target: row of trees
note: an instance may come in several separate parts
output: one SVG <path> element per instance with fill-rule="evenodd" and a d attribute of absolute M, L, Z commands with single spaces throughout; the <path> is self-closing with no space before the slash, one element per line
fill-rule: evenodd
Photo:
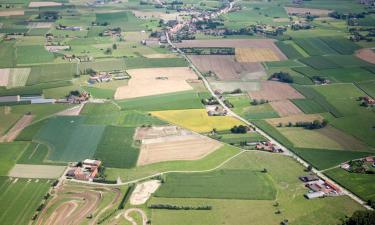
<path fill-rule="evenodd" d="M 323 128 L 328 125 L 328 121 L 324 119 L 322 121 L 318 120 L 314 120 L 313 122 L 300 121 L 293 124 L 292 122 L 288 122 L 286 126 L 289 127 L 302 127 L 308 129 L 318 129 Z M 280 123 L 279 122 L 278 127 L 282 127 L 283 125 L 284 124 Z"/>
<path fill-rule="evenodd" d="M 149 206 L 149 208 L 154 209 L 159 209 L 176 210 L 211 210 L 212 208 L 213 207 L 208 205 L 202 206 L 182 206 L 166 204 L 153 204 Z"/>

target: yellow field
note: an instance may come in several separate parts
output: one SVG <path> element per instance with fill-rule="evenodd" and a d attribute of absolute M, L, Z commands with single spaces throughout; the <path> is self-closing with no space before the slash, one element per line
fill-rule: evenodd
<path fill-rule="evenodd" d="M 203 133 L 212 131 L 214 128 L 219 131 L 222 130 L 227 130 L 231 128 L 236 125 L 244 125 L 241 121 L 229 116 L 208 116 L 205 109 L 191 109 L 189 110 L 179 110 L 157 111 L 151 112 L 151 114 L 171 123 L 185 128 L 193 131 Z"/>
<path fill-rule="evenodd" d="M 275 52 L 268 48 L 236 48 L 235 51 L 235 55 L 236 61 L 241 63 L 256 62 L 279 61 L 280 60 L 278 56 L 275 53 Z"/>

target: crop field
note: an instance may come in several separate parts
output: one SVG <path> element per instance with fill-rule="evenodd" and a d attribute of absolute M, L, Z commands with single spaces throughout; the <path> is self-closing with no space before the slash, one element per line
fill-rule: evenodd
<path fill-rule="evenodd" d="M 182 58 L 148 58 L 138 57 L 136 58 L 125 58 L 125 64 L 127 69 L 148 68 L 173 67 L 184 67 L 188 66 L 188 63 Z"/>
<path fill-rule="evenodd" d="M 33 178 L 52 179 L 56 179 L 60 177 L 63 173 L 65 170 L 66 166 L 44 165 L 40 165 L 20 164 L 16 164 L 9 172 L 8 176 L 12 177 L 23 178 Z"/>
<path fill-rule="evenodd" d="M 244 92 L 254 91 L 258 91 L 260 87 L 258 86 L 260 86 L 258 81 L 211 81 L 209 82 L 213 89 L 214 90 L 221 91 L 219 92 L 229 93 L 237 89 L 239 89 Z"/>
<path fill-rule="evenodd" d="M 273 200 L 276 196 L 276 191 L 270 179 L 266 174 L 260 172 L 241 170 L 220 170 L 206 173 L 190 174 L 170 174 L 166 176 L 166 182 L 159 188 L 155 194 L 156 197 L 181 198 L 200 198 L 223 199 L 242 199 L 265 200 Z"/>
<path fill-rule="evenodd" d="M 221 80 L 252 80 L 262 78 L 265 74 L 264 69 L 260 63 L 242 63 L 235 61 L 234 56 L 224 55 L 190 55 L 189 58 L 192 62 L 202 73 L 206 73 L 210 71 L 214 72 L 215 75 Z"/>
<path fill-rule="evenodd" d="M 320 56 L 310 56 L 312 57 L 298 59 L 301 61 L 301 62 L 307 65 L 319 70 L 322 69 L 332 69 L 339 68 L 339 66 L 335 63 L 330 60 L 326 57 Z"/>
<path fill-rule="evenodd" d="M 0 42 L 0 66 L 3 67 L 11 67 L 15 66 L 16 63 L 14 47 L 14 42 Z"/>
<path fill-rule="evenodd" d="M 375 80 L 371 81 L 368 81 L 356 83 L 357 86 L 368 95 L 374 98 L 375 98 Z"/>
<path fill-rule="evenodd" d="M 372 154 L 367 152 L 351 151 L 343 151 L 337 152 L 336 150 L 318 149 L 298 148 L 294 148 L 293 151 L 303 158 L 303 159 L 307 161 L 316 168 L 320 170 L 327 169 L 338 165 L 341 163 L 351 160 L 362 158 L 370 155 Z"/>
<path fill-rule="evenodd" d="M 305 97 L 302 95 L 291 86 L 289 84 L 271 81 L 262 81 L 261 84 L 261 89 L 262 90 L 249 92 L 249 96 L 253 99 L 257 99 L 258 100 L 262 99 L 272 101 L 291 99 L 301 99 Z"/>
<path fill-rule="evenodd" d="M 0 69 L 0 86 L 4 86 L 8 88 L 20 87 L 25 86 L 27 80 L 30 72 L 30 68 L 12 68 L 8 69 Z"/>
<path fill-rule="evenodd" d="M 274 51 L 268 48 L 236 48 L 235 51 L 235 57 L 236 61 L 241 63 L 262 62 L 275 61 L 279 61 L 281 60 Z"/>
<path fill-rule="evenodd" d="M 0 142 L 11 142 L 15 140 L 17 136 L 21 133 L 23 129 L 29 125 L 32 121 L 33 120 L 33 116 L 31 115 L 23 115 L 12 127 L 12 128 L 7 131 L 7 133 L 0 137 Z"/>
<path fill-rule="evenodd" d="M 269 103 L 272 107 L 281 117 L 293 115 L 302 113 L 302 111 L 295 105 L 290 101 L 288 100 L 283 100 L 279 101 L 275 101 Z"/>
<path fill-rule="evenodd" d="M 42 128 L 34 138 L 37 141 L 47 145 L 52 149 L 48 156 L 48 160 L 65 162 L 82 160 L 93 156 L 98 145 L 103 132 L 104 132 L 104 126 L 98 125 L 89 125 L 83 124 L 84 117 L 62 116 L 50 119 Z"/>
<path fill-rule="evenodd" d="M 153 223 L 157 225 L 168 225 L 179 224 L 182 220 L 185 225 L 204 224 L 255 224 L 260 225 L 279 224 L 284 218 L 288 218 L 289 223 L 305 225 L 310 224 L 335 224 L 340 223 L 340 219 L 351 214 L 360 207 L 347 197 L 343 196 L 332 198 L 321 198 L 310 201 L 306 200 L 302 195 L 308 191 L 297 178 L 305 173 L 300 165 L 288 157 L 275 154 L 269 154 L 257 152 L 246 152 L 225 165 L 223 171 L 231 170 L 257 174 L 266 167 L 268 171 L 266 175 L 272 179 L 272 185 L 277 194 L 275 200 L 239 200 L 187 198 L 170 198 L 169 196 L 165 198 L 153 197 L 149 204 L 195 205 L 208 205 L 212 206 L 212 210 L 207 211 L 185 210 L 152 210 L 153 219 Z M 199 174 L 178 174 L 182 180 L 185 176 L 190 179 L 195 176 L 199 176 Z M 207 185 L 207 189 L 215 193 L 216 189 L 212 186 Z M 274 214 L 279 208 L 282 212 L 282 215 Z M 182 194 L 187 195 L 191 193 L 189 188 Z M 277 200 L 279 207 L 273 206 Z M 204 190 L 198 194 L 200 195 L 208 191 Z M 250 191 L 255 189 L 249 186 Z M 246 177 L 241 183 L 247 181 Z M 203 180 L 204 187 L 207 182 Z M 221 182 L 218 186 L 225 185 Z M 195 186 L 194 188 L 200 188 L 200 186 Z M 175 191 L 180 192 L 182 188 Z M 235 188 L 242 188 L 240 185 Z M 180 181 L 185 183 L 185 179 Z M 159 190 L 163 190 L 163 185 Z M 260 174 L 262 177 L 266 174 Z M 168 175 L 166 181 L 168 184 Z M 264 193 L 261 189 L 260 193 Z M 349 207 L 341 207 L 344 205 Z"/>
<path fill-rule="evenodd" d="M 333 179 L 340 184 L 351 191 L 358 196 L 365 200 L 375 200 L 375 177 L 370 174 L 364 174 L 350 173 L 340 168 L 335 168 L 337 169 L 330 170 L 325 172 L 326 175 Z"/>
<path fill-rule="evenodd" d="M 322 113 L 327 111 L 322 107 L 322 106 L 317 103 L 312 99 L 293 99 L 292 102 L 299 108 L 303 111 L 303 113 L 307 114 Z"/>
<path fill-rule="evenodd" d="M 349 40 L 344 38 L 326 37 L 321 37 L 320 39 L 325 42 L 328 46 L 336 51 L 341 54 L 346 55 L 350 55 L 354 53 L 359 47 L 359 46 Z"/>
<path fill-rule="evenodd" d="M 170 67 L 168 68 L 155 68 L 139 69 L 127 70 L 127 73 L 132 77 L 128 83 L 128 85 L 117 88 L 114 98 L 117 99 L 126 99 L 146 96 L 184 91 L 190 90 L 194 89 L 187 83 L 187 80 L 192 79 L 197 79 L 196 74 L 190 68 L 186 67 Z M 149 87 L 148 85 L 152 83 Z"/>
<path fill-rule="evenodd" d="M 186 91 L 184 92 L 179 92 L 167 94 L 158 95 L 143 97 L 136 98 L 125 100 L 117 101 L 118 105 L 124 110 L 129 110 L 152 111 L 168 110 L 187 109 L 195 109 L 204 108 L 198 95 L 198 94 L 193 91 Z"/>
<path fill-rule="evenodd" d="M 45 63 L 52 62 L 54 59 L 54 55 L 51 53 L 45 50 L 43 46 L 35 45 L 27 45 L 23 46 L 17 46 L 16 50 L 17 60 L 17 64 L 26 64 Z"/>
<path fill-rule="evenodd" d="M 251 132 L 253 133 L 239 134 L 234 134 L 230 133 L 218 134 L 217 139 L 223 142 L 230 144 L 239 144 L 245 142 L 253 142 L 266 141 L 266 139 L 262 136 L 259 134 L 255 132 Z"/>
<path fill-rule="evenodd" d="M 303 56 L 292 44 L 288 44 L 284 42 L 279 42 L 281 41 L 277 42 L 276 41 L 276 45 L 288 58 L 289 59 L 295 59 L 302 58 Z"/>
<path fill-rule="evenodd" d="M 331 54 L 336 54 L 338 53 L 329 47 L 331 46 L 328 45 L 320 39 L 318 38 L 306 38 L 302 39 L 295 39 L 294 42 L 299 45 L 299 46 L 311 56 Z"/>
<path fill-rule="evenodd" d="M 375 52 L 371 49 L 361 49 L 356 52 L 356 56 L 361 59 L 365 61 L 370 63 L 375 64 Z"/>
<path fill-rule="evenodd" d="M 280 118 L 275 118 L 267 119 L 266 121 L 270 124 L 276 127 L 277 125 L 278 127 L 280 123 L 285 126 L 290 122 L 293 124 L 297 122 L 302 122 L 300 121 L 308 122 L 312 122 L 315 120 L 320 120 L 320 122 L 323 118 L 321 115 L 317 114 L 305 114 L 301 113 L 299 114 L 298 114 L 287 116 Z"/>
<path fill-rule="evenodd" d="M 0 207 L 1 211 L 0 216 L 0 224 L 14 224 L 27 225 L 35 213 L 37 208 L 42 201 L 43 197 L 47 192 L 51 185 L 50 180 L 22 179 L 4 177 L 0 177 L 0 202 L 7 202 L 7 204 L 1 204 Z"/>
<path fill-rule="evenodd" d="M 49 149 L 48 148 L 46 145 L 38 143 L 32 142 L 31 142 L 21 156 L 18 158 L 17 163 L 20 164 L 34 164 L 38 165 L 43 164 L 49 164 L 45 162 L 44 161 L 48 154 Z"/>
<path fill-rule="evenodd" d="M 73 64 L 57 64 L 41 65 L 32 67 L 31 70 L 30 74 L 27 81 L 27 85 L 31 85 L 38 84 L 45 82 L 49 82 L 61 80 L 71 80 L 76 71 L 76 64 L 71 63 Z"/>
<path fill-rule="evenodd" d="M 99 23 L 103 23 L 107 22 L 108 23 L 113 27 L 120 27 L 128 31 L 136 31 L 141 30 L 145 28 L 142 21 L 133 15 L 131 12 L 126 11 L 120 12 L 102 13 L 97 13 L 96 16 L 96 22 Z"/>
<path fill-rule="evenodd" d="M 222 130 L 227 130 L 231 128 L 236 125 L 241 125 L 242 122 L 232 117 L 228 116 L 208 116 L 205 109 L 192 109 L 188 110 L 175 110 L 159 111 L 155 111 L 151 112 L 151 114 L 161 119 L 171 123 L 196 132 L 209 132 L 215 129 L 219 131 Z"/>
<path fill-rule="evenodd" d="M 11 143 L 0 143 L 0 152 L 1 156 L 0 161 L 0 176 L 6 176 L 11 168 L 14 166 L 18 159 L 25 150 L 27 148 L 28 144 L 27 142 L 15 142 Z"/>
<path fill-rule="evenodd" d="M 289 15 L 290 14 L 305 15 L 307 13 L 312 15 L 323 16 L 327 16 L 333 10 L 317 9 L 313 8 L 309 8 L 291 7 L 285 7 L 285 9 Z"/>
<path fill-rule="evenodd" d="M 95 152 L 94 157 L 100 159 L 106 167 L 125 168 L 130 168 L 135 166 L 138 158 L 139 153 L 139 149 L 133 146 L 133 140 L 134 128 L 107 126 L 105 129 Z"/>
<path fill-rule="evenodd" d="M 375 74 L 365 69 L 358 67 L 354 67 L 352 68 L 348 68 L 330 69 L 318 71 L 325 77 L 326 77 L 333 82 L 340 82 L 345 83 L 358 82 L 375 79 Z"/>

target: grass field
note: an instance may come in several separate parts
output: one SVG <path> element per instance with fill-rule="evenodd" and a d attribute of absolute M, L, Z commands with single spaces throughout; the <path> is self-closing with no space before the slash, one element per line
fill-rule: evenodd
<path fill-rule="evenodd" d="M 184 67 L 188 66 L 188 63 L 182 58 L 151 58 L 136 57 L 134 58 L 125 58 L 125 64 L 127 69 L 147 68 L 174 67 Z"/>
<path fill-rule="evenodd" d="M 49 82 L 63 80 L 71 80 L 76 72 L 76 64 L 70 63 L 72 64 L 58 64 L 40 65 L 32 67 L 31 70 L 29 77 L 27 81 L 27 85 L 31 85 L 38 84 L 45 82 Z"/>
<path fill-rule="evenodd" d="M 326 112 L 326 111 L 322 106 L 317 103 L 312 99 L 295 99 L 291 100 L 293 103 L 294 104 L 306 114 L 310 114 L 321 113 Z"/>
<path fill-rule="evenodd" d="M 131 110 L 152 111 L 167 110 L 190 109 L 198 109 L 203 107 L 201 100 L 196 92 L 192 91 L 185 91 L 183 92 L 179 92 L 168 94 L 157 95 L 144 97 L 135 98 L 127 100 L 117 101 L 121 108 L 125 110 Z"/>
<path fill-rule="evenodd" d="M 52 118 L 46 123 L 34 138 L 34 140 L 48 145 L 51 150 L 48 156 L 48 160 L 55 161 L 65 162 L 82 160 L 87 158 L 91 158 L 94 154 L 97 146 L 104 131 L 104 126 L 98 125 L 89 125 L 83 124 L 84 120 L 84 117 L 63 116 Z"/>
<path fill-rule="evenodd" d="M 204 173 L 180 174 L 169 174 L 165 177 L 165 181 L 155 194 L 156 197 L 181 198 L 202 198 L 225 199 L 242 199 L 265 200 L 273 200 L 276 196 L 276 191 L 270 179 L 266 173 L 244 170 L 218 170 L 211 172 Z"/>
<path fill-rule="evenodd" d="M 17 160 L 25 150 L 29 143 L 25 142 L 14 142 L 12 143 L 0 143 L 0 156 L 1 154 L 0 161 L 0 176 L 6 176 L 11 168 L 14 166 L 17 161 Z"/>
<path fill-rule="evenodd" d="M 14 42 L 0 42 L 0 66 L 5 68 L 8 67 L 8 68 L 11 67 L 15 66 L 16 62 L 15 63 L 15 59 Z"/>
<path fill-rule="evenodd" d="M 139 149 L 133 147 L 133 140 L 134 128 L 117 127 L 113 126 L 107 126 L 99 143 L 95 152 L 94 157 L 100 159 L 106 167 L 124 168 L 130 168 L 135 166 L 138 158 L 139 153 Z"/>
<path fill-rule="evenodd" d="M 143 26 L 142 21 L 134 16 L 131 12 L 127 11 L 122 11 L 124 12 L 101 13 L 97 13 L 96 16 L 96 22 L 98 23 L 102 23 L 106 22 L 110 24 L 113 27 L 120 27 L 128 31 L 138 31 L 144 29 L 145 26 Z"/>
<path fill-rule="evenodd" d="M 35 212 L 35 211 L 42 201 L 43 196 L 46 194 L 51 185 L 49 180 L 39 180 L 38 182 L 33 178 L 29 183 L 28 179 L 19 179 L 15 181 L 7 177 L 0 177 L 0 201 L 8 204 L 0 204 L 0 224 L 14 224 L 27 225 L 31 219 Z"/>
<path fill-rule="evenodd" d="M 23 153 L 19 158 L 17 161 L 17 164 L 32 164 L 36 165 L 47 164 L 58 164 L 60 163 L 47 162 L 45 161 L 49 152 L 49 150 L 48 146 L 40 143 L 31 142 Z"/>
<path fill-rule="evenodd" d="M 151 114 L 161 119 L 176 125 L 192 130 L 196 132 L 209 132 L 215 129 L 219 131 L 223 130 L 227 130 L 231 128 L 236 125 L 240 125 L 244 123 L 232 117 L 228 116 L 208 116 L 208 115 L 205 109 L 191 109 L 189 110 L 177 110 L 157 111 L 151 112 Z"/>
<path fill-rule="evenodd" d="M 354 52 L 360 47 L 353 42 L 352 42 L 347 39 L 338 37 L 339 38 L 331 37 L 321 37 L 320 39 L 324 42 L 331 48 L 335 50 L 337 52 L 344 55 L 350 55 L 354 53 Z"/>
<path fill-rule="evenodd" d="M 33 123 L 22 130 L 20 134 L 16 137 L 16 141 L 31 141 L 34 137 L 44 125 L 45 124 L 47 123 L 48 119 L 44 119 L 44 120 L 39 121 L 35 123 Z"/>
<path fill-rule="evenodd" d="M 371 174 L 364 174 L 350 173 L 340 168 L 330 170 L 324 173 L 328 176 L 361 198 L 365 200 L 375 200 L 375 177 Z"/>
<path fill-rule="evenodd" d="M 368 95 L 372 97 L 373 98 L 375 98 L 375 80 L 371 80 L 373 81 L 368 81 L 356 83 L 357 88 L 358 87 Z"/>
<path fill-rule="evenodd" d="M 316 168 L 320 170 L 326 169 L 339 165 L 339 164 L 350 160 L 362 158 L 370 155 L 373 153 L 354 151 L 339 151 L 323 149 L 318 149 L 298 148 L 294 148 L 293 151 Z"/>
<path fill-rule="evenodd" d="M 266 139 L 258 133 L 254 132 L 250 133 L 243 134 L 225 133 L 222 134 L 220 133 L 214 138 L 216 138 L 221 141 L 230 144 L 239 144 L 245 142 L 253 142 L 266 141 Z"/>
<path fill-rule="evenodd" d="M 308 191 L 297 178 L 305 173 L 302 167 L 296 162 L 288 157 L 280 155 L 257 152 L 247 152 L 229 162 L 221 169 L 243 170 L 253 172 L 261 171 L 265 167 L 268 171 L 267 176 L 269 176 L 277 192 L 276 200 L 238 200 L 186 198 L 159 198 L 153 197 L 148 204 L 196 205 L 208 205 L 212 206 L 212 210 L 207 211 L 187 210 L 152 210 L 153 225 L 170 225 L 183 223 L 184 225 L 205 224 L 248 224 L 263 225 L 278 224 L 286 218 L 290 224 L 306 225 L 339 224 L 341 219 L 346 215 L 350 215 L 356 210 L 361 209 L 359 205 L 355 203 L 346 196 L 309 200 L 305 199 L 302 195 Z M 280 210 L 282 214 L 276 214 L 276 210 Z M 276 201 L 279 206 L 274 206 Z M 168 184 L 168 176 L 166 182 Z"/>
<path fill-rule="evenodd" d="M 276 42 L 277 47 L 290 59 L 295 59 L 302 58 L 303 56 L 292 44 L 288 44 L 284 42 L 282 42 L 278 41 L 280 42 Z"/>
<path fill-rule="evenodd" d="M 17 60 L 17 64 L 28 64 L 43 63 L 52 62 L 54 59 L 54 55 L 46 50 L 45 50 L 43 46 L 39 45 L 27 45 L 23 46 L 17 46 L 16 50 Z"/>
<path fill-rule="evenodd" d="M 296 43 L 305 51 L 310 55 L 312 56 L 319 55 L 332 54 L 336 54 L 337 52 L 330 48 L 331 47 L 318 38 L 306 38 L 302 39 L 295 39 L 294 42 Z"/>

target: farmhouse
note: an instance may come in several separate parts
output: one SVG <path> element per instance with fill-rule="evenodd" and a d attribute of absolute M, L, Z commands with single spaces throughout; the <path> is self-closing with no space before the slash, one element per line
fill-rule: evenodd
<path fill-rule="evenodd" d="M 272 142 L 266 141 L 268 142 L 260 142 L 254 147 L 258 150 L 262 150 L 275 153 L 282 153 L 283 151 L 282 149 L 274 144 L 270 143 Z"/>
<path fill-rule="evenodd" d="M 223 116 L 227 115 L 227 110 L 225 110 L 222 106 L 218 105 L 206 105 L 206 109 L 209 116 Z"/>
<path fill-rule="evenodd" d="M 331 196 L 337 196 L 341 194 L 341 190 L 329 181 L 325 181 L 319 178 L 315 175 L 310 175 L 306 176 L 302 176 L 298 178 L 305 183 L 305 185 L 310 191 L 304 195 L 307 199 L 311 199 L 320 197 Z"/>
<path fill-rule="evenodd" d="M 55 28 L 58 30 L 67 30 L 74 31 L 78 31 L 82 30 L 82 28 L 77 26 L 65 26 L 60 24 Z"/>
<path fill-rule="evenodd" d="M 100 165 L 101 167 L 101 161 L 97 160 L 85 159 L 85 160 L 81 162 L 81 166 L 74 167 L 67 172 L 66 176 L 76 179 L 80 180 L 93 181 L 94 178 L 98 176 L 99 170 Z"/>
<path fill-rule="evenodd" d="M 367 106 L 365 107 L 370 106 L 375 106 L 375 99 L 371 98 L 367 96 L 363 96 L 365 97 L 360 97 L 361 102 L 362 100 L 362 105 Z"/>

